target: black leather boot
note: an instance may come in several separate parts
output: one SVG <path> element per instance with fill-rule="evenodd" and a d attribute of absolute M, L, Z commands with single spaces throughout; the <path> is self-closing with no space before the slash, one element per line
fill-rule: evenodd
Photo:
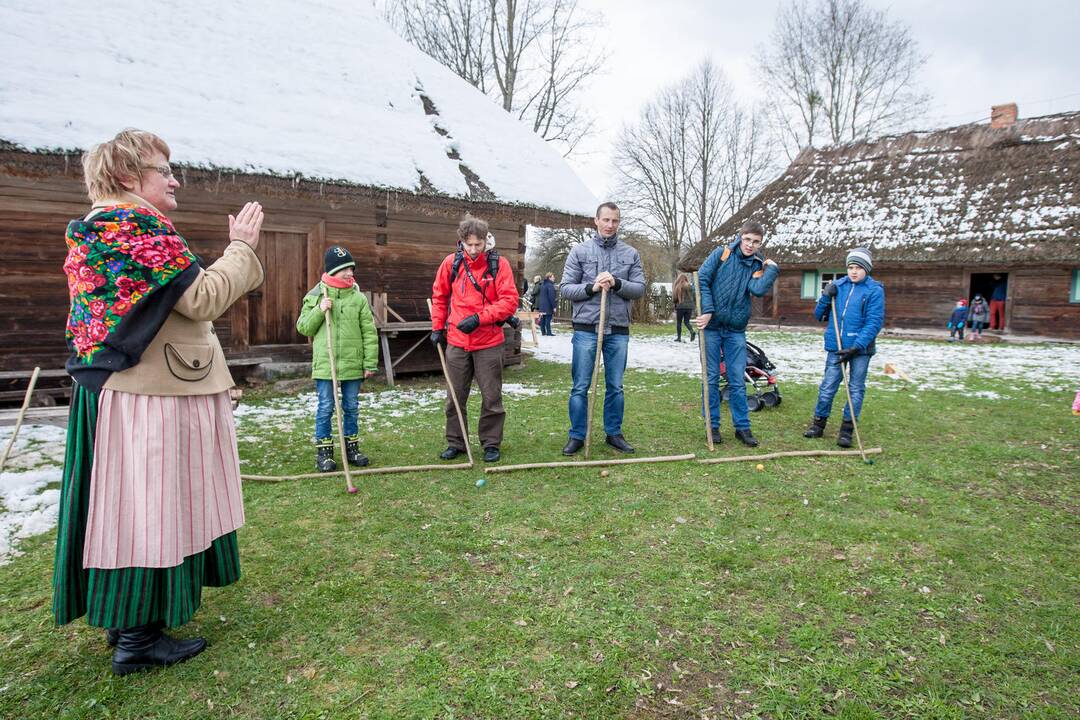
<path fill-rule="evenodd" d="M 107 645 L 111 647 L 115 647 L 117 643 L 119 634 L 119 630 L 112 628 L 107 628 L 105 631 L 105 636 Z"/>
<path fill-rule="evenodd" d="M 852 437 L 854 426 L 851 420 L 844 419 L 842 423 L 837 436 L 837 445 L 844 448 L 850 448 L 852 445 Z"/>
<path fill-rule="evenodd" d="M 360 452 L 358 445 L 358 438 L 354 436 L 352 437 L 346 437 L 345 448 L 345 452 L 347 461 L 351 466 L 362 467 L 369 465 L 369 460 L 364 454 Z"/>
<path fill-rule="evenodd" d="M 746 446 L 752 447 L 756 447 L 759 445 L 759 441 L 753 436 L 750 429 L 736 429 L 734 433 L 735 437 Z"/>
<path fill-rule="evenodd" d="M 337 465 L 333 458 L 334 450 L 332 442 L 329 439 L 317 441 L 317 450 L 316 467 L 319 472 L 332 472 L 337 470 Z"/>
<path fill-rule="evenodd" d="M 143 625 L 118 631 L 116 649 L 112 658 L 112 671 L 119 676 L 140 670 L 160 666 L 167 666 L 184 661 L 202 652 L 207 644 L 205 638 L 196 638 L 185 640 L 175 639 L 161 631 L 156 625 Z"/>
<path fill-rule="evenodd" d="M 803 435 L 807 438 L 819 438 L 823 436 L 828 418 L 815 416 Z"/>

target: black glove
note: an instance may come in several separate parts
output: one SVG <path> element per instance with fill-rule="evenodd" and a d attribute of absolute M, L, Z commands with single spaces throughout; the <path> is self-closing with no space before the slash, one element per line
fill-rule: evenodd
<path fill-rule="evenodd" d="M 444 330 L 436 330 L 431 332 L 429 340 L 435 348 L 441 347 L 445 348 L 447 344 L 446 338 Z"/>
<path fill-rule="evenodd" d="M 480 324 L 480 320 L 478 314 L 473 314 L 464 319 L 457 324 L 457 328 L 462 332 L 466 334 L 470 334 L 478 328 Z"/>
<path fill-rule="evenodd" d="M 856 355 L 859 353 L 858 347 L 851 347 L 840 350 L 836 353 L 838 358 L 841 363 L 845 363 L 851 360 Z"/>
<path fill-rule="evenodd" d="M 824 296 L 832 298 L 836 297 L 838 293 L 838 286 L 835 281 L 831 281 L 826 287 L 823 292 Z"/>

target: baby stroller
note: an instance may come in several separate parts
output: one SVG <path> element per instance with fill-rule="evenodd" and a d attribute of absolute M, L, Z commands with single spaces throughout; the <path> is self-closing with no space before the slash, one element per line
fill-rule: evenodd
<path fill-rule="evenodd" d="M 760 411 L 763 407 L 775 407 L 783 401 L 775 372 L 776 367 L 759 346 L 746 341 L 746 352 L 747 362 L 744 374 L 745 381 L 749 387 L 747 389 L 747 400 L 748 410 L 752 412 Z M 728 401 L 729 389 L 726 379 L 726 364 L 721 357 L 720 370 L 721 377 L 719 386 L 722 401 Z"/>

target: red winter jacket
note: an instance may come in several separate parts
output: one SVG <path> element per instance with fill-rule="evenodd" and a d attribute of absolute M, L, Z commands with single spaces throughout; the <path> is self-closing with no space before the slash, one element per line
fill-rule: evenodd
<path fill-rule="evenodd" d="M 470 352 L 498 346 L 504 342 L 503 326 L 494 325 L 498 321 L 504 321 L 517 311 L 518 295 L 510 263 L 500 256 L 497 276 L 493 278 L 489 273 L 486 252 L 482 252 L 472 261 L 466 253 L 452 288 L 450 276 L 455 254 L 448 255 L 438 269 L 432 288 L 432 331 L 447 328 L 447 342 Z M 457 330 L 457 324 L 472 314 L 479 314 L 480 326 L 469 335 Z M 475 289 L 465 269 L 466 264 L 483 291 L 483 296 Z"/>

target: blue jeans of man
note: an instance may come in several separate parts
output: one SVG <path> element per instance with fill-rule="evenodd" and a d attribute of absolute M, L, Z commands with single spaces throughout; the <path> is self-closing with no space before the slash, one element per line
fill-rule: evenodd
<path fill-rule="evenodd" d="M 726 329 L 707 329 L 702 332 L 705 344 L 710 417 L 711 427 L 718 428 L 720 424 L 720 408 L 721 400 L 719 388 L 721 359 L 726 363 L 725 374 L 728 385 L 728 402 L 734 428 L 740 430 L 750 430 L 750 423 L 746 395 L 745 377 L 746 357 L 746 341 L 745 332 L 738 332 Z M 702 404 L 704 413 L 704 398 Z"/>
<path fill-rule="evenodd" d="M 541 334 L 547 336 L 553 335 L 551 328 L 552 318 L 553 313 L 542 313 L 540 316 L 540 324 Z"/>
<path fill-rule="evenodd" d="M 816 417 L 828 417 L 831 412 L 832 404 L 843 379 L 843 370 L 835 352 L 828 352 L 823 379 L 819 387 L 818 401 L 814 413 Z M 849 387 L 856 420 L 860 417 L 861 409 L 865 392 L 865 385 L 870 359 L 870 355 L 855 355 L 849 362 Z M 851 420 L 850 409 L 844 397 L 843 419 Z"/>
<path fill-rule="evenodd" d="M 584 440 L 586 435 L 588 404 L 588 395 L 597 349 L 597 333 L 574 330 L 572 338 L 572 388 L 569 400 L 570 438 Z M 602 342 L 602 351 L 605 383 L 605 392 L 603 412 L 604 428 L 607 435 L 622 435 L 621 427 L 624 411 L 623 378 L 627 361 L 629 334 L 606 334 Z"/>
<path fill-rule="evenodd" d="M 335 408 L 333 393 L 333 384 L 331 380 L 315 379 L 318 400 L 315 427 L 315 440 L 331 438 L 336 435 L 332 428 L 331 422 Z M 358 435 L 358 418 L 359 394 L 363 379 L 358 379 L 339 381 L 341 395 L 342 415 L 344 433 L 348 438 Z"/>

